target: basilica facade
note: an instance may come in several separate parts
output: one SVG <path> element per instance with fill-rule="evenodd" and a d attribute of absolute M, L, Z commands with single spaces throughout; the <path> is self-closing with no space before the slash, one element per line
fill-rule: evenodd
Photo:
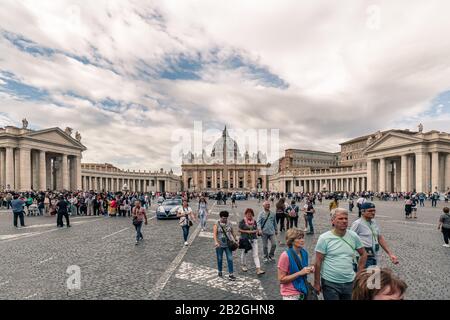
<path fill-rule="evenodd" d="M 267 156 L 259 151 L 255 154 L 250 155 L 247 151 L 242 154 L 236 141 L 230 137 L 229 133 L 225 127 L 220 138 L 215 143 L 209 156 L 204 149 L 201 155 L 195 155 L 189 152 L 183 155 L 182 166 L 182 172 L 183 190 L 188 191 L 208 192 L 221 190 L 224 191 L 268 191 L 268 169 L 270 165 L 267 161 Z"/>

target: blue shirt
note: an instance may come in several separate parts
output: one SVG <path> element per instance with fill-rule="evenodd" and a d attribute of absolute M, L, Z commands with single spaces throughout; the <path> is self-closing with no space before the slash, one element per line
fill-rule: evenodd
<path fill-rule="evenodd" d="M 269 211 L 270 215 L 261 232 L 267 235 L 274 235 L 277 228 L 277 225 L 274 213 Z M 261 229 L 268 215 L 265 211 L 263 211 L 259 213 L 257 221 L 258 229 Z"/>
<path fill-rule="evenodd" d="M 25 202 L 23 200 L 19 199 L 15 199 L 11 201 L 11 203 L 12 209 L 14 213 L 19 213 L 23 211 L 23 207 L 25 206 Z"/>

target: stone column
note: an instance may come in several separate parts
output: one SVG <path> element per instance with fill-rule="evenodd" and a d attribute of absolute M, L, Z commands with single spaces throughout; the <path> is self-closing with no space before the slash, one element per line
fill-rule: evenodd
<path fill-rule="evenodd" d="M 207 188 L 207 173 L 206 168 L 203 172 L 203 189 L 206 190 Z"/>
<path fill-rule="evenodd" d="M 367 162 L 367 182 L 368 188 L 371 192 L 372 191 L 374 190 L 373 185 L 373 161 L 372 159 L 368 159 Z"/>
<path fill-rule="evenodd" d="M 39 154 L 39 189 L 42 191 L 46 191 L 47 189 L 47 178 L 46 176 L 47 172 L 46 163 L 46 155 L 45 151 L 40 151 Z"/>
<path fill-rule="evenodd" d="M 184 191 L 187 191 L 188 189 L 188 171 L 185 171 L 183 175 L 183 179 Z"/>
<path fill-rule="evenodd" d="M 21 148 L 20 151 L 20 190 L 23 191 L 27 191 L 31 190 L 31 158 L 30 160 L 31 154 L 31 150 L 29 149 Z"/>
<path fill-rule="evenodd" d="M 35 151 L 31 151 L 31 186 L 33 190 L 40 190 L 40 184 L 39 180 L 40 174 L 40 168 L 39 164 L 40 156 L 39 152 Z"/>
<path fill-rule="evenodd" d="M 6 152 L 5 167 L 6 165 L 5 172 L 6 172 L 5 179 L 5 187 L 6 189 L 9 184 L 11 190 L 15 189 L 14 188 L 14 150 L 11 146 L 6 148 Z"/>
<path fill-rule="evenodd" d="M 424 192 L 426 191 L 425 180 L 425 154 L 421 152 L 418 152 L 415 154 L 416 158 L 416 192 Z"/>
<path fill-rule="evenodd" d="M 14 149 L 14 189 L 16 190 L 20 190 L 20 150 L 18 149 Z"/>
<path fill-rule="evenodd" d="M 244 172 L 243 178 L 244 182 L 244 189 L 247 189 L 247 171 L 245 168 L 243 172 Z"/>
<path fill-rule="evenodd" d="M 386 190 L 386 160 L 383 158 L 381 158 L 380 161 L 379 180 L 380 184 L 379 187 L 379 191 L 381 192 L 385 192 Z"/>
<path fill-rule="evenodd" d="M 219 172 L 219 178 L 220 188 L 222 189 L 224 187 L 223 184 L 223 172 L 221 169 Z"/>
<path fill-rule="evenodd" d="M 412 190 L 408 190 L 408 184 L 407 186 L 408 178 L 408 156 L 406 155 L 402 155 L 401 158 L 401 164 L 400 162 L 401 170 L 401 186 L 400 191 L 403 192 L 407 192 Z"/>
<path fill-rule="evenodd" d="M 438 191 L 442 191 L 440 190 L 439 189 L 439 178 L 440 174 L 439 167 L 439 153 L 437 152 L 432 152 L 431 157 L 432 157 L 431 162 L 431 192 Z"/>
<path fill-rule="evenodd" d="M 81 179 L 82 175 L 81 170 L 81 157 L 79 156 L 77 156 L 73 158 L 74 163 L 75 177 L 75 182 L 76 190 L 81 190 L 82 188 L 82 183 Z"/>
<path fill-rule="evenodd" d="M 0 190 L 4 188 L 6 189 L 5 178 L 5 151 L 2 149 L 0 149 Z"/>
<path fill-rule="evenodd" d="M 67 190 L 69 190 L 69 181 L 68 162 L 68 156 L 65 154 L 63 154 L 62 157 L 62 162 L 61 166 L 62 174 L 62 189 Z"/>
<path fill-rule="evenodd" d="M 447 191 L 450 189 L 450 154 L 449 152 L 446 156 L 445 161 L 445 179 L 444 190 Z"/>
<path fill-rule="evenodd" d="M 252 189 L 256 188 L 256 173 L 253 169 L 251 172 L 251 184 L 252 184 L 250 189 Z"/>

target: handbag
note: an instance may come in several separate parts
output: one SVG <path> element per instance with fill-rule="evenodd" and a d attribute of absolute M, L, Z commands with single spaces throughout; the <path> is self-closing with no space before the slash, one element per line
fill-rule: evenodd
<path fill-rule="evenodd" d="M 237 250 L 239 247 L 239 246 L 236 242 L 229 239 L 227 234 L 224 228 L 219 224 L 219 225 L 222 229 L 225 236 L 227 240 L 227 245 L 228 247 L 232 252 Z"/>

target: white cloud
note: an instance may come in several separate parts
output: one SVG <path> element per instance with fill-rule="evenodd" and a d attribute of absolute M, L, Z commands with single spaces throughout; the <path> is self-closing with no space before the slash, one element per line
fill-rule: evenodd
<path fill-rule="evenodd" d="M 169 1 L 159 2 L 137 1 L 18 1 L 6 0 L 0 9 L 0 29 L 33 41 L 38 45 L 56 50 L 54 56 L 31 55 L 18 49 L 9 41 L 0 36 L 0 70 L 14 74 L 21 82 L 48 92 L 48 100 L 38 102 L 19 100 L 0 92 L 1 123 L 27 116 L 39 127 L 69 125 L 82 131 L 84 143 L 89 146 L 84 161 L 120 162 L 126 168 L 153 168 L 178 166 L 170 163 L 171 133 L 175 128 L 193 128 L 193 120 L 203 120 L 210 125 L 226 124 L 236 128 L 280 128 L 281 148 L 312 148 L 338 152 L 338 143 L 358 135 L 395 126 L 415 128 L 417 117 L 429 108 L 431 100 L 441 92 L 449 90 L 450 70 L 450 42 L 446 40 L 450 25 L 447 14 L 450 8 L 448 1 L 352 1 L 344 5 L 323 0 L 304 2 L 291 0 L 279 1 Z M 160 79 L 159 72 L 171 69 L 171 62 L 182 56 L 202 64 L 197 73 L 199 80 L 180 80 Z M 290 85 L 284 89 L 265 86 L 264 79 L 257 79 L 250 68 L 231 68 L 221 63 L 234 56 L 275 76 Z M 441 119 L 426 119 L 439 130 L 445 130 Z M 369 8 L 379 9 L 379 16 L 374 16 Z M 90 61 L 87 65 L 77 60 L 75 56 Z M 107 99 L 115 106 L 100 103 Z"/>

